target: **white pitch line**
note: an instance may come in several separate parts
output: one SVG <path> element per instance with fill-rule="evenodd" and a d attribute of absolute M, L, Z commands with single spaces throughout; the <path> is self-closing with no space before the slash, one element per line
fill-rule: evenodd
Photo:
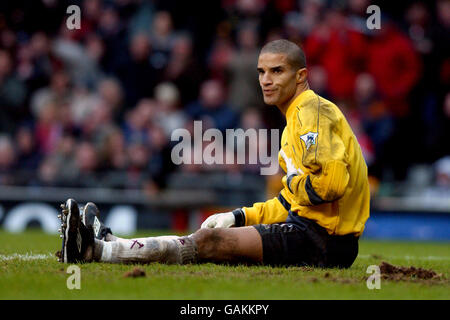
<path fill-rule="evenodd" d="M 450 257 L 434 256 L 422 256 L 424 257 L 411 256 L 405 255 L 407 256 L 386 256 L 380 255 L 380 258 L 385 259 L 397 259 L 416 260 L 424 260 L 441 261 L 445 261 L 450 260 Z M 376 255 L 358 255 L 358 258 L 366 259 L 373 258 L 377 258 Z"/>
<path fill-rule="evenodd" d="M 52 258 L 54 256 L 50 253 L 44 254 L 35 254 L 29 253 L 23 254 L 13 253 L 15 254 L 5 255 L 0 255 L 0 261 L 20 260 L 24 261 L 39 260 L 43 260 Z"/>

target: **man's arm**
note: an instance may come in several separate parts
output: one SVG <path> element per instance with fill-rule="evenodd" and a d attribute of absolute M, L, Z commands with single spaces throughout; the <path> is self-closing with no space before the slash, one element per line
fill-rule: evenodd
<path fill-rule="evenodd" d="M 262 202 L 255 203 L 252 207 L 244 207 L 243 210 L 245 214 L 245 225 L 268 224 L 283 222 L 285 221 L 289 213 L 281 203 L 279 199 L 275 197 L 275 198 Z"/>
<path fill-rule="evenodd" d="M 231 212 L 221 213 L 212 215 L 205 220 L 200 228 L 223 228 L 247 226 L 264 223 L 265 224 L 281 222 L 286 220 L 288 212 L 277 197 L 264 202 L 255 203 L 252 207 L 245 207 L 236 209 Z"/>
<path fill-rule="evenodd" d="M 304 174 L 300 176 L 296 175 L 287 176 L 283 178 L 283 182 L 287 185 L 289 190 L 294 196 L 294 198 L 298 204 L 305 206 L 318 205 L 325 203 L 334 201 L 340 198 L 344 195 L 349 179 L 349 174 L 347 169 L 347 165 L 343 162 L 338 160 L 329 160 L 320 172 L 314 173 Z"/>
<path fill-rule="evenodd" d="M 302 126 L 297 126 L 295 132 L 298 141 L 303 149 L 303 158 L 296 160 L 301 162 L 304 167 L 308 169 L 306 173 L 301 172 L 296 172 L 292 169 L 287 171 L 287 175 L 283 178 L 283 182 L 298 204 L 305 206 L 318 205 L 336 200 L 343 196 L 349 181 L 349 173 L 347 169 L 345 146 L 336 127 L 337 121 L 334 117 L 326 116 L 321 116 L 317 113 L 312 113 L 307 116 Z M 282 155 L 286 163 L 296 163 L 282 154 Z M 308 141 L 308 136 L 312 137 Z"/>

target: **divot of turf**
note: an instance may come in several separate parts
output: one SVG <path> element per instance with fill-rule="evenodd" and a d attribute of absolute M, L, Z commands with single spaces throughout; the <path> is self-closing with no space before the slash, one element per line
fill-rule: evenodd
<path fill-rule="evenodd" d="M 383 279 L 397 281 L 407 281 L 434 280 L 438 281 L 443 279 L 443 273 L 438 273 L 431 269 L 418 268 L 413 266 L 408 267 L 400 266 L 395 266 L 385 261 L 384 261 L 379 265 L 381 274 Z"/>
<path fill-rule="evenodd" d="M 146 277 L 146 271 L 140 268 L 135 268 L 131 271 L 129 271 L 124 274 L 124 277 L 127 278 L 131 278 Z"/>

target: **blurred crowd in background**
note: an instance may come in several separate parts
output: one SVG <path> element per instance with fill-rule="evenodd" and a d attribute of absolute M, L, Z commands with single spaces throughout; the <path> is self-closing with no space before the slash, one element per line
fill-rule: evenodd
<path fill-rule="evenodd" d="M 178 128 L 191 128 L 193 120 L 203 120 L 203 129 L 214 128 L 224 131 L 228 128 L 283 128 L 285 124 L 282 116 L 275 107 L 264 105 L 256 71 L 257 58 L 262 45 L 271 40 L 286 38 L 299 44 L 306 53 L 311 88 L 324 97 L 336 103 L 346 115 L 361 145 L 368 166 L 374 192 L 395 193 L 395 182 L 413 181 L 417 185 L 438 188 L 437 194 L 448 196 L 450 188 L 450 1 L 404 1 L 401 5 L 386 1 L 375 2 L 381 8 L 381 29 L 369 30 L 366 25 L 368 0 L 329 1 L 323 0 L 227 0 L 202 2 L 161 0 L 93 0 L 75 1 L 39 0 L 31 1 L 17 0 L 0 2 L 0 185 L 125 188 L 142 189 L 152 194 L 167 187 L 169 175 L 178 172 L 211 172 L 209 165 L 175 166 L 171 160 L 171 133 Z M 81 29 L 69 30 L 66 25 L 68 5 L 77 4 L 81 9 Z M 215 172 L 260 174 L 254 166 L 225 165 L 214 167 Z"/>

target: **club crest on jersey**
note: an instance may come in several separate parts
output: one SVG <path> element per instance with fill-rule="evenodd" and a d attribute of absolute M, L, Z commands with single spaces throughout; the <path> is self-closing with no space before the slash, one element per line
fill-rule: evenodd
<path fill-rule="evenodd" d="M 309 132 L 305 134 L 300 136 L 300 137 L 304 142 L 306 146 L 306 150 L 310 150 L 309 149 L 311 146 L 316 144 L 318 133 L 316 132 Z"/>

